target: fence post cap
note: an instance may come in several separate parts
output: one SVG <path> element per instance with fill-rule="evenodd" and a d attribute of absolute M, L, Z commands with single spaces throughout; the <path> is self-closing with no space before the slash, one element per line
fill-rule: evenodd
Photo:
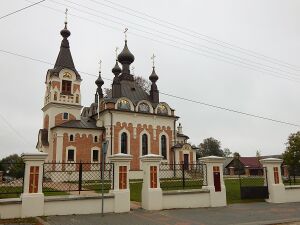
<path fill-rule="evenodd" d="M 121 153 L 117 153 L 119 154 L 115 154 L 108 157 L 110 160 L 111 161 L 113 162 L 118 161 L 131 161 L 133 157 L 132 155 Z"/>
<path fill-rule="evenodd" d="M 284 161 L 282 159 L 276 158 L 267 158 L 259 160 L 261 164 L 275 164 L 273 163 L 277 164 L 280 164 Z"/>
<path fill-rule="evenodd" d="M 142 162 L 160 162 L 163 158 L 163 156 L 155 154 L 149 154 L 145 155 L 140 157 L 140 158 Z"/>
<path fill-rule="evenodd" d="M 49 153 L 23 153 L 22 152 L 21 157 L 24 161 L 43 161 L 47 158 L 48 154 Z"/>
<path fill-rule="evenodd" d="M 224 163 L 225 159 L 225 157 L 213 156 L 206 156 L 208 157 L 204 157 L 200 158 L 200 162 L 209 163 Z"/>

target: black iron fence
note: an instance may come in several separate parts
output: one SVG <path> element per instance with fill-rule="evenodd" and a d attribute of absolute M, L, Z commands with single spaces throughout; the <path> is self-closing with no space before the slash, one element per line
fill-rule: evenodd
<path fill-rule="evenodd" d="M 114 165 L 111 163 L 104 163 L 104 169 L 102 169 L 102 163 L 44 163 L 43 191 L 44 193 L 67 194 L 71 192 L 89 191 L 92 193 L 100 193 L 102 189 L 102 180 L 104 184 L 103 189 L 106 192 L 113 188 Z"/>
<path fill-rule="evenodd" d="M 285 165 L 282 169 L 282 179 L 284 184 L 287 185 L 300 185 L 300 166 L 298 165 L 292 166 L 294 165 Z"/>
<path fill-rule="evenodd" d="M 0 198 L 14 197 L 18 197 L 23 191 L 25 164 L 23 163 L 1 163 L 0 166 Z"/>
<path fill-rule="evenodd" d="M 183 164 L 161 164 L 160 167 L 160 187 L 164 190 L 190 189 L 199 189 L 203 186 L 207 186 L 207 169 L 206 164 L 187 164 L 181 163 Z"/>

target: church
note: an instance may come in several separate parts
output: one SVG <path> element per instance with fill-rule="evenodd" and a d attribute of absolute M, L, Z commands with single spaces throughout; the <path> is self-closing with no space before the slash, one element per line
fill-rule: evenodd
<path fill-rule="evenodd" d="M 151 82 L 151 88 L 149 93 L 142 88 L 135 80 L 129 69 L 135 58 L 129 49 L 126 37 L 123 50 L 117 55 L 116 62 L 112 70 L 113 81 L 111 85 L 111 92 L 104 96 L 102 88 L 104 83 L 100 71 L 95 83 L 96 94 L 90 106 L 85 108 L 81 104 L 81 90 L 82 78 L 76 69 L 72 57 L 68 38 L 71 34 L 67 27 L 67 21 L 61 32 L 62 40 L 56 62 L 53 68 L 47 71 L 45 82 L 45 93 L 43 110 L 43 128 L 39 130 L 37 147 L 38 151 L 48 153 L 47 162 L 65 163 L 88 162 L 97 163 L 102 161 L 101 150 L 103 141 L 108 141 L 107 157 L 111 155 L 121 153 L 133 155 L 130 170 L 139 172 L 141 168 L 140 157 L 147 154 L 157 154 L 162 156 L 162 163 L 183 163 L 187 165 L 196 161 L 196 148 L 187 143 L 189 137 L 183 134 L 181 123 L 177 124 L 179 117 L 175 115 L 175 110 L 169 106 L 166 102 L 162 102 L 159 93 L 157 82 L 159 78 L 153 65 L 152 72 L 148 78 Z"/>

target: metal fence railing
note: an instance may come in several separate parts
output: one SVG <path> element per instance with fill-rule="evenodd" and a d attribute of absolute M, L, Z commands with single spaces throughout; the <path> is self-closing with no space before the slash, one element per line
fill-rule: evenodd
<path fill-rule="evenodd" d="M 23 191 L 25 164 L 23 163 L 1 163 L 0 168 L 0 198 L 14 197 L 18 197 Z"/>
<path fill-rule="evenodd" d="M 160 167 L 160 187 L 164 190 L 192 189 L 195 188 L 195 189 L 199 189 L 203 186 L 207 186 L 207 169 L 206 164 L 186 164 L 182 163 L 184 164 L 161 164 Z"/>
<path fill-rule="evenodd" d="M 300 185 L 300 166 L 298 165 L 294 166 L 292 165 L 290 166 L 284 166 L 287 168 L 282 168 L 282 179 L 284 184 L 287 185 Z"/>
<path fill-rule="evenodd" d="M 100 193 L 102 189 L 102 179 L 103 177 L 104 184 L 103 188 L 105 192 L 113 188 L 114 165 L 111 163 L 104 163 L 104 170 L 102 170 L 102 163 L 44 163 L 43 191 L 44 193 L 55 192 L 59 194 L 62 194 L 70 192 L 74 192 L 89 191 L 95 193 Z"/>

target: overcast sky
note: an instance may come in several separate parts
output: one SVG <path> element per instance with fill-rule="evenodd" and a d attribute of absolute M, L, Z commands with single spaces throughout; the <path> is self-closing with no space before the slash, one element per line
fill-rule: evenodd
<path fill-rule="evenodd" d="M 69 39 L 73 57 L 77 70 L 93 74 L 98 73 L 98 61 L 102 59 L 103 77 L 112 79 L 111 69 L 114 65 L 115 55 L 114 50 L 118 45 L 122 50 L 124 40 L 123 29 L 128 26 L 128 45 L 136 60 L 133 64 L 136 74 L 147 78 L 151 73 L 151 54 L 156 53 L 156 70 L 159 77 L 158 86 L 160 91 L 187 98 L 300 125 L 300 77 L 300 43 L 300 1 L 294 0 L 226 0 L 189 0 L 181 1 L 177 0 L 161 1 L 130 0 L 123 1 L 109 0 L 48 0 L 45 2 L 0 20 L 0 49 L 48 62 L 55 63 L 61 40 L 60 31 L 63 27 L 65 4 L 69 7 L 68 26 L 72 34 Z M 13 153 L 34 152 L 37 139 L 38 130 L 42 127 L 42 111 L 46 71 L 53 66 L 0 52 L 0 158 Z M 169 103 L 171 107 L 176 109 L 176 114 L 181 117 L 184 133 L 190 136 L 192 143 L 198 145 L 204 138 L 213 137 L 221 141 L 222 146 L 238 152 L 243 156 L 254 156 L 258 149 L 263 155 L 283 153 L 288 135 L 300 129 L 298 127 L 266 121 L 160 95 L 161 100 Z M 83 106 L 90 105 L 96 88 L 94 82 L 97 78 L 80 73 L 83 79 L 81 89 Z M 28 0 L 0 0 L 0 16 L 31 4 Z M 245 51 L 225 44 L 223 41 L 250 51 Z M 105 79 L 105 86 L 109 87 L 111 82 Z M 136 11 L 144 13 L 138 15 Z M 147 15 L 159 19 L 155 20 Z"/>

